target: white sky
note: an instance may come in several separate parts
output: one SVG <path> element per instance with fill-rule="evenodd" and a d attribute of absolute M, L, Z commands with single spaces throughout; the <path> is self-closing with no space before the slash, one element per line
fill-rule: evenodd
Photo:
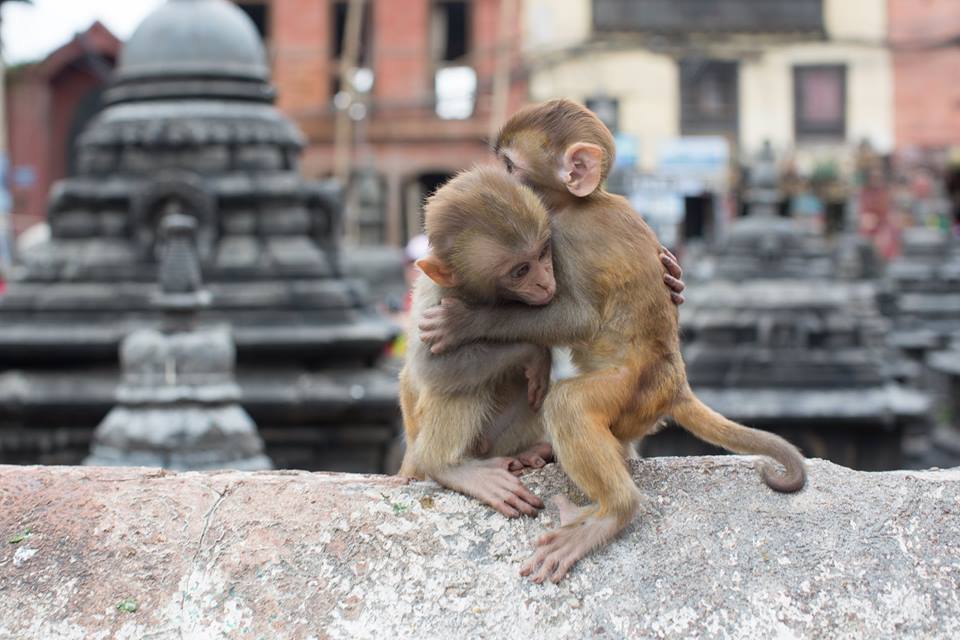
<path fill-rule="evenodd" d="M 2 42 L 4 59 L 9 64 L 13 64 L 38 60 L 70 40 L 78 32 L 84 31 L 98 18 L 121 40 L 126 40 L 146 15 L 164 0 L 33 0 L 32 6 L 18 1 L 3 3 L 2 14 Z"/>

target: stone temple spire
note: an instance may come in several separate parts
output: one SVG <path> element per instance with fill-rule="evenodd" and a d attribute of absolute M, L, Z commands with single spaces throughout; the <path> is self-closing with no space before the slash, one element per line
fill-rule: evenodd
<path fill-rule="evenodd" d="M 209 304 L 209 292 L 204 289 L 195 241 L 196 219 L 183 213 L 177 201 L 167 202 L 161 222 L 159 288 L 153 304 L 165 312 L 164 329 L 143 328 L 134 331 L 121 343 L 120 356 L 123 378 L 116 392 L 119 405 L 112 410 L 95 431 L 91 455 L 84 462 L 89 465 L 155 466 L 180 470 L 230 468 L 251 470 L 272 468 L 252 419 L 239 404 L 242 394 L 234 379 L 236 348 L 228 325 L 195 327 L 196 311 Z"/>

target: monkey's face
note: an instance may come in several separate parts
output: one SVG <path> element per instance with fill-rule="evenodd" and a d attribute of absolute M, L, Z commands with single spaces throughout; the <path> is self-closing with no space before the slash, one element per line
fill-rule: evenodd
<path fill-rule="evenodd" d="M 547 190 L 560 186 L 556 176 L 557 171 L 551 171 L 549 166 L 543 166 L 535 160 L 536 156 L 529 152 L 524 137 L 512 145 L 498 150 L 498 158 L 508 173 L 521 184 L 541 193 Z"/>
<path fill-rule="evenodd" d="M 548 236 L 546 239 L 528 246 L 521 250 L 511 251 L 501 250 L 499 255 L 494 257 L 496 290 L 498 298 L 517 301 L 534 306 L 546 305 L 553 299 L 556 289 L 553 266 L 551 241 Z"/>

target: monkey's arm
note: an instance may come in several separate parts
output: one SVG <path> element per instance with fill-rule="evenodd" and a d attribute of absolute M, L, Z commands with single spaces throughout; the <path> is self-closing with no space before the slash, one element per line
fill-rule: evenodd
<path fill-rule="evenodd" d="M 463 392 L 485 385 L 512 372 L 519 372 L 539 358 L 543 347 L 523 342 L 500 342 L 482 341 L 463 345 L 458 348 L 439 354 L 422 353 L 415 366 L 419 378 L 433 389 L 443 393 Z"/>
<path fill-rule="evenodd" d="M 586 298 L 577 301 L 574 296 L 558 294 L 551 303 L 544 306 L 534 307 L 517 303 L 483 307 L 469 307 L 457 298 L 445 298 L 439 305 L 425 311 L 419 324 L 421 341 L 430 345 L 432 353 L 441 354 L 461 344 L 478 340 L 510 341 L 515 340 L 530 342 L 548 347 L 565 345 L 588 336 L 599 327 L 600 318 L 596 309 Z"/>

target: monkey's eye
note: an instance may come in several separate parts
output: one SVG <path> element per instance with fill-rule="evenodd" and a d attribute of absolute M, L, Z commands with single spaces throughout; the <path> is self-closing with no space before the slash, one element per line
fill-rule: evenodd
<path fill-rule="evenodd" d="M 515 167 L 513 162 L 508 156 L 504 156 L 503 158 L 507 173 L 513 173 Z"/>
<path fill-rule="evenodd" d="M 551 251 L 551 247 L 550 243 L 547 243 L 540 252 L 539 259 L 543 260 L 549 255 Z"/>
<path fill-rule="evenodd" d="M 528 274 L 530 270 L 530 266 L 527 262 L 523 264 L 518 266 L 511 272 L 511 276 L 515 279 L 522 278 Z"/>

